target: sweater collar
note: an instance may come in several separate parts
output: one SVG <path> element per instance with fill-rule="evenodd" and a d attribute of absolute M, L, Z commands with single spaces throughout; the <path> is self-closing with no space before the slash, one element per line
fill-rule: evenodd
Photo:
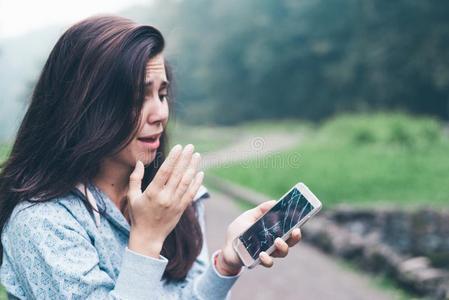
<path fill-rule="evenodd" d="M 88 187 L 97 202 L 98 207 L 101 212 L 103 212 L 101 215 L 103 216 L 120 229 L 129 235 L 130 231 L 130 225 L 122 213 L 108 196 L 95 185 L 89 182 Z"/>

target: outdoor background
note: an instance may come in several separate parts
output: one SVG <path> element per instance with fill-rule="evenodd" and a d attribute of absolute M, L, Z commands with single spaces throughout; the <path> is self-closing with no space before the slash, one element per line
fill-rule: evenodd
<path fill-rule="evenodd" d="M 449 208 L 449 1 L 390 0 L 222 0 L 108 1 L 81 1 L 78 5 L 46 0 L 39 4 L 21 1 L 16 5 L 0 0 L 0 159 L 5 159 L 26 108 L 35 82 L 52 46 L 71 23 L 96 13 L 114 13 L 153 25 L 161 30 L 167 41 L 166 56 L 174 70 L 176 82 L 175 116 L 171 123 L 171 143 L 193 143 L 201 153 L 214 153 L 247 137 L 277 135 L 293 140 L 289 147 L 258 159 L 212 167 L 206 172 L 276 199 L 298 181 L 304 181 L 324 203 L 325 211 L 336 209 L 342 205 L 362 209 L 388 208 L 413 211 L 425 208 L 440 212 Z M 389 290 L 392 298 L 406 299 L 418 296 L 382 274 L 372 274 L 373 286 Z M 431 262 L 442 269 L 449 269 L 447 246 L 437 248 L 435 256 L 430 255 Z M 347 268 L 360 273 L 351 263 Z M 294 164 L 286 163 L 294 157 Z"/>

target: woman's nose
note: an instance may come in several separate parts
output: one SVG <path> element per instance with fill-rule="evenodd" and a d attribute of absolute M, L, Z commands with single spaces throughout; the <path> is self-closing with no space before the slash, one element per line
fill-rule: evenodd
<path fill-rule="evenodd" d="M 148 116 L 148 121 L 150 124 L 159 123 L 165 123 L 165 122 L 168 117 L 168 109 L 166 104 L 158 99 L 154 99 L 156 100 L 152 102 L 154 103 L 152 106 Z"/>

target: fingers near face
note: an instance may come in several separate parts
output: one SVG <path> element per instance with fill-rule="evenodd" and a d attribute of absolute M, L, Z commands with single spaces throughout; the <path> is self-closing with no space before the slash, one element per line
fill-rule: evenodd
<path fill-rule="evenodd" d="M 164 186 L 172 173 L 175 166 L 183 149 L 181 145 L 177 145 L 172 148 L 167 157 L 161 166 L 148 188 L 151 186 L 153 186 L 160 189 Z"/>
<path fill-rule="evenodd" d="M 189 165 L 182 178 L 177 188 L 176 193 L 177 197 L 181 198 L 184 193 L 185 193 L 192 182 L 195 178 L 196 173 L 197 175 L 197 171 L 201 158 L 201 157 L 199 153 L 194 153 L 191 160 Z"/>
<path fill-rule="evenodd" d="M 167 186 L 169 189 L 174 190 L 178 185 L 191 161 L 194 149 L 194 145 L 190 144 L 186 146 L 185 146 L 181 154 L 179 159 L 176 164 L 172 173 L 169 179 L 168 178 Z"/>
<path fill-rule="evenodd" d="M 187 190 L 184 194 L 181 200 L 182 206 L 185 207 L 189 205 L 191 203 L 200 187 L 202 183 L 204 176 L 204 172 L 201 171 L 196 174 L 190 185 Z"/>

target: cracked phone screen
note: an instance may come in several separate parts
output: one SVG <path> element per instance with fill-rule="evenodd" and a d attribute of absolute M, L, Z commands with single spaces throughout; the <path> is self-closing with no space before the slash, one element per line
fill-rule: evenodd
<path fill-rule="evenodd" d="M 276 203 L 276 205 L 239 237 L 239 238 L 253 259 L 257 259 L 261 251 L 265 251 L 271 247 L 277 237 L 282 237 L 286 233 L 312 211 L 313 207 L 297 188 L 293 188 L 285 197 Z"/>

